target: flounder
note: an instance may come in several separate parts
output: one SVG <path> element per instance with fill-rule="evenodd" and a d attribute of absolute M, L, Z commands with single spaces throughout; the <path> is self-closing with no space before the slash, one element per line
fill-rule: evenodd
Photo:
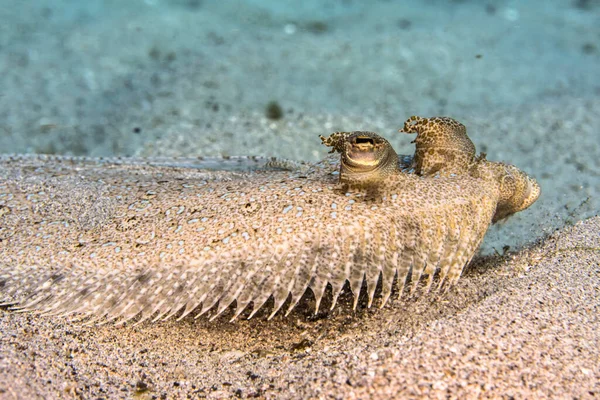
<path fill-rule="evenodd" d="M 171 160 L 99 159 L 41 156 L 0 156 L 0 296 L 16 308 L 55 314 L 79 313 L 99 321 L 155 320 L 203 314 L 212 309 L 214 319 L 235 302 L 234 319 L 248 308 L 250 318 L 272 297 L 272 318 L 288 301 L 288 314 L 309 288 L 314 294 L 317 312 L 328 284 L 332 286 L 332 309 L 346 281 L 350 284 L 356 308 L 361 288 L 366 284 L 369 308 L 374 301 L 377 284 L 381 283 L 381 306 L 385 305 L 397 282 L 397 292 L 438 289 L 455 284 L 480 245 L 490 225 L 532 205 L 541 193 L 536 181 L 512 165 L 485 160 L 485 155 L 477 156 L 463 124 L 446 117 L 425 118 L 410 117 L 402 131 L 417 134 L 415 156 L 398 156 L 388 141 L 374 132 L 336 132 L 321 141 L 335 153 L 319 163 L 297 163 L 268 159 L 231 159 L 226 162 L 242 164 L 242 171 L 203 169 L 208 159 Z"/>

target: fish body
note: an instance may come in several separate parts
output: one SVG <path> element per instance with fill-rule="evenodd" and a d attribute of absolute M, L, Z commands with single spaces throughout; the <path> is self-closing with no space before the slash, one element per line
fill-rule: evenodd
<path fill-rule="evenodd" d="M 239 171 L 178 167 L 176 162 L 157 164 L 123 160 L 75 159 L 66 157 L 0 156 L 0 295 L 21 308 L 62 314 L 79 313 L 109 320 L 156 319 L 205 313 L 213 308 L 215 317 L 236 302 L 235 318 L 251 306 L 253 316 L 271 296 L 275 302 L 271 317 L 289 300 L 288 312 L 294 307 L 308 288 L 314 292 L 317 311 L 327 285 L 332 285 L 333 304 L 347 281 L 357 302 L 362 285 L 366 282 L 369 307 L 373 303 L 377 284 L 381 282 L 381 306 L 387 302 L 396 280 L 401 294 L 407 281 L 413 293 L 424 280 L 423 292 L 430 291 L 437 275 L 436 288 L 455 284 L 479 246 L 490 224 L 533 202 L 540 193 L 536 182 L 514 167 L 468 155 L 463 166 L 451 165 L 451 173 L 444 173 L 444 166 L 420 157 L 420 165 L 436 165 L 434 175 L 415 172 L 413 157 L 397 156 L 387 141 L 374 133 L 342 132 L 321 140 L 342 156 L 332 155 L 315 164 L 249 160 L 263 164 L 251 171 Z M 519 201 L 514 199 L 516 187 L 521 188 Z"/>

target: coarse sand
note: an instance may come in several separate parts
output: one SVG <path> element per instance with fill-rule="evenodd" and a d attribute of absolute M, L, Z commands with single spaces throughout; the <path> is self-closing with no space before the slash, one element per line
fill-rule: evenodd
<path fill-rule="evenodd" d="M 356 312 L 351 311 L 351 296 L 347 293 L 336 310 L 312 316 L 310 294 L 289 317 L 278 316 L 267 322 L 267 311 L 249 321 L 228 322 L 227 314 L 210 323 L 206 318 L 130 326 L 88 326 L 67 318 L 51 318 L 28 313 L 20 314 L 4 310 L 1 314 L 2 352 L 0 363 L 0 397 L 9 399 L 60 398 L 216 398 L 236 397 L 283 398 L 472 398 L 476 397 L 529 398 L 595 398 L 600 391 L 600 217 L 594 217 L 553 234 L 543 242 L 514 254 L 476 258 L 457 286 L 448 293 L 415 299 L 394 300 L 382 309 L 366 309 L 363 301 Z"/>
<path fill-rule="evenodd" d="M 352 310 L 348 289 L 336 309 L 313 316 L 310 291 L 292 315 L 267 321 L 268 309 L 249 321 L 228 322 L 227 314 L 211 323 L 205 318 L 121 326 L 88 326 L 74 319 L 0 310 L 0 399 L 107 398 L 434 398 L 596 398 L 600 396 L 600 172 L 599 27 L 599 1 L 418 1 L 231 0 L 227 2 L 186 0 L 42 0 L 35 2 L 4 0 L 0 16 L 0 152 L 82 155 L 190 156 L 259 155 L 314 161 L 326 154 L 317 137 L 338 130 L 374 130 L 390 140 L 399 154 L 411 154 L 413 137 L 395 133 L 409 115 L 448 115 L 464 123 L 476 146 L 492 160 L 511 163 L 535 177 L 543 188 L 541 198 L 529 209 L 490 229 L 480 251 L 456 287 L 448 293 L 393 301 L 384 308 Z M 281 108 L 281 119 L 269 118 L 264 108 L 274 100 Z"/>

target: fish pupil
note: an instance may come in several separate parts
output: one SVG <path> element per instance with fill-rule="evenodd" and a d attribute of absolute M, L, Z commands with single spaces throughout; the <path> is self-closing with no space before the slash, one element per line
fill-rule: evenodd
<path fill-rule="evenodd" d="M 374 141 L 373 138 L 365 137 L 357 137 L 355 141 L 356 144 L 365 144 L 374 145 Z"/>

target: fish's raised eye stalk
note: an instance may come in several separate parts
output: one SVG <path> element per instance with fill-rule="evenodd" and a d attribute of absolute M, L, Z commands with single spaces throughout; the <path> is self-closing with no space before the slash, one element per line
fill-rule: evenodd
<path fill-rule="evenodd" d="M 326 138 L 320 135 L 323 144 L 333 148 L 331 152 L 341 152 L 340 169 L 340 183 L 353 188 L 366 188 L 375 187 L 384 181 L 386 177 L 398 172 L 398 156 L 389 142 L 375 133 L 364 131 L 357 131 L 353 132 L 336 132 Z"/>
<path fill-rule="evenodd" d="M 416 146 L 413 163 L 416 173 L 425 176 L 437 174 L 447 175 L 465 172 L 474 162 L 476 148 L 473 143 L 467 135 L 466 128 L 463 124 L 449 117 L 437 117 L 427 118 L 412 116 L 404 123 L 404 127 L 399 131 L 410 134 L 416 133 L 417 137 L 413 142 Z"/>

